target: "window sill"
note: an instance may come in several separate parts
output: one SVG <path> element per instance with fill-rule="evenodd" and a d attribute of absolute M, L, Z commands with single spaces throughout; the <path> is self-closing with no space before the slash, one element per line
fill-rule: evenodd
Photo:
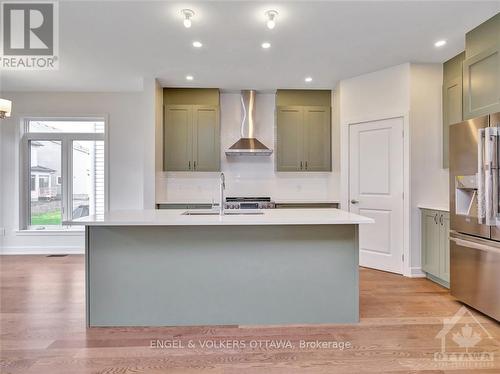
<path fill-rule="evenodd" d="M 83 236 L 86 230 L 82 229 L 47 229 L 41 230 L 29 229 L 24 230 L 16 230 L 15 233 L 16 236 Z"/>

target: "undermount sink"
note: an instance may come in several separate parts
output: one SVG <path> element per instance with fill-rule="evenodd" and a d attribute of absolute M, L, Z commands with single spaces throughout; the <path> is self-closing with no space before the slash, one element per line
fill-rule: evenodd
<path fill-rule="evenodd" d="M 197 211 L 193 210 L 191 211 L 186 211 L 182 213 L 182 215 L 203 216 L 214 216 L 219 215 L 219 211 Z M 265 213 L 261 211 L 250 211 L 238 210 L 236 211 L 226 211 L 225 210 L 224 215 L 262 215 Z"/>

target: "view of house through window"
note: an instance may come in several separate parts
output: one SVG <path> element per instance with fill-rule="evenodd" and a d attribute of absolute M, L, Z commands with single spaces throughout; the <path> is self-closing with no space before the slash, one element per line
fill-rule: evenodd
<path fill-rule="evenodd" d="M 27 153 L 30 165 L 26 169 L 29 194 L 29 202 L 26 211 L 25 227 L 34 229 L 55 228 L 64 228 L 63 221 L 67 219 L 78 218 L 94 214 L 103 214 L 105 205 L 105 163 L 104 120 L 86 120 L 70 121 L 64 120 L 29 120 L 26 127 Z"/>
<path fill-rule="evenodd" d="M 73 163 L 72 194 L 72 218 L 77 218 L 91 214 L 102 214 L 104 211 L 104 141 L 73 141 L 72 157 Z"/>
<path fill-rule="evenodd" d="M 31 175 L 30 198 L 30 209 L 31 213 L 30 226 L 61 225 L 62 219 L 62 191 L 61 186 L 56 184 L 57 178 L 62 174 L 61 161 L 61 141 L 29 141 L 30 153 L 30 171 Z"/>

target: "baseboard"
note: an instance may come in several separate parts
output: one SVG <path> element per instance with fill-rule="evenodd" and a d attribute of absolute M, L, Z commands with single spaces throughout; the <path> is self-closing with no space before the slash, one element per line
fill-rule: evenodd
<path fill-rule="evenodd" d="M 406 276 L 413 278 L 424 278 L 426 277 L 426 273 L 422 271 L 421 267 L 411 267 L 410 269 L 410 273 Z"/>
<path fill-rule="evenodd" d="M 0 255 L 40 255 L 63 254 L 84 254 L 84 248 L 79 246 L 59 246 L 61 247 L 54 246 L 50 247 L 36 246 L 26 246 L 20 247 L 17 246 L 13 247 L 6 247 L 0 248 Z"/>
<path fill-rule="evenodd" d="M 430 280 L 448 289 L 450 288 L 450 286 L 449 282 L 446 281 L 432 275 L 433 274 L 426 273 L 426 277 Z"/>

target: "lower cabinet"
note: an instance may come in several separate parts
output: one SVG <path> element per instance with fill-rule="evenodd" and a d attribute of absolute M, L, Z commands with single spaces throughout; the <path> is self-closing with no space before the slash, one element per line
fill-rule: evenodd
<path fill-rule="evenodd" d="M 421 209 L 421 215 L 422 219 L 421 226 L 421 230 L 422 236 L 421 240 L 422 248 L 422 269 L 426 274 L 429 279 L 449 288 L 450 258 L 449 237 L 449 233 L 450 221 L 448 212 L 426 209 Z"/>
<path fill-rule="evenodd" d="M 194 209 L 212 209 L 212 204 L 208 203 L 205 204 L 201 203 L 195 203 L 197 204 L 189 203 L 161 203 L 157 204 L 157 209 L 185 209 L 189 210 Z"/>
<path fill-rule="evenodd" d="M 307 209 L 320 208 L 331 208 L 338 209 L 339 207 L 339 203 L 334 202 L 328 203 L 329 202 L 321 203 L 295 203 L 291 202 L 289 203 L 276 203 L 276 208 L 279 209 L 301 209 L 303 208 Z"/>

